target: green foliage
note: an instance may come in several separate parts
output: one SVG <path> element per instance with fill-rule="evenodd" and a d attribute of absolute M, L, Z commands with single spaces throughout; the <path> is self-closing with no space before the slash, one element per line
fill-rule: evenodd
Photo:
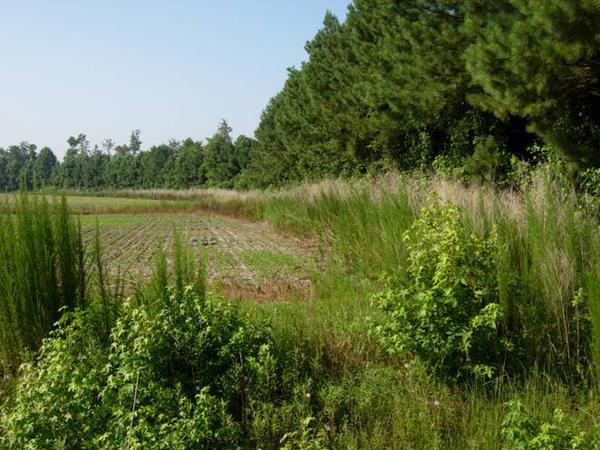
<path fill-rule="evenodd" d="M 518 450 L 568 449 L 596 449 L 600 443 L 598 436 L 593 437 L 580 430 L 576 423 L 567 417 L 561 409 L 555 409 L 551 421 L 545 422 L 533 419 L 524 408 L 520 401 L 512 401 L 507 404 L 509 409 L 503 419 L 501 434 L 508 448 Z"/>
<path fill-rule="evenodd" d="M 470 100 L 502 117 L 513 114 L 528 118 L 535 131 L 581 165 L 598 164 L 597 146 L 600 135 L 596 124 L 599 110 L 598 89 L 598 59 L 600 20 L 600 7 L 595 0 L 550 0 L 543 2 L 532 0 L 517 0 L 501 3 L 482 0 L 465 1 L 464 30 L 470 41 L 464 52 L 467 69 L 474 83 L 482 88 L 483 92 L 472 95 Z"/>
<path fill-rule="evenodd" d="M 191 139 L 186 139 L 176 148 L 174 157 L 166 163 L 165 174 L 165 186 L 172 188 L 187 188 L 203 184 L 204 180 L 201 175 L 201 169 L 204 155 L 202 143 L 194 141 Z"/>
<path fill-rule="evenodd" d="M 375 326 L 374 331 L 378 339 L 388 352 L 409 355 L 415 354 L 439 371 L 459 374 L 467 371 L 488 377 L 492 375 L 505 348 L 500 344 L 499 327 L 503 317 L 502 307 L 498 303 L 494 238 L 484 240 L 472 234 L 463 226 L 457 208 L 435 205 L 422 210 L 420 216 L 410 230 L 403 237 L 408 253 L 407 283 L 392 279 L 388 280 L 387 291 L 374 297 L 374 302 L 390 318 L 385 324 Z"/>
<path fill-rule="evenodd" d="M 16 191 L 21 188 L 30 189 L 34 187 L 34 180 L 38 186 L 47 182 L 48 171 L 52 171 L 56 164 L 56 158 L 49 149 L 43 148 L 39 155 L 36 153 L 37 147 L 33 144 L 23 142 L 18 145 L 9 146 L 6 150 L 0 147 L 0 191 Z"/>
<path fill-rule="evenodd" d="M 449 175 L 468 157 L 466 171 L 478 178 L 496 179 L 503 162 L 499 151 L 529 162 L 533 158 L 528 149 L 538 139 L 557 148 L 569 163 L 570 171 L 600 164 L 597 148 L 600 144 L 600 74 L 599 63 L 600 8 L 596 0 L 514 0 L 500 4 L 494 0 L 415 0 L 400 2 L 389 0 L 353 0 L 344 23 L 328 11 L 321 28 L 306 45 L 308 60 L 290 71 L 283 89 L 267 103 L 253 139 L 242 136 L 234 141 L 227 121 L 219 124 L 218 131 L 203 144 L 169 142 L 142 153 L 140 131 L 134 130 L 127 145 L 107 146 L 103 150 L 91 149 L 84 133 L 70 138 L 64 160 L 58 166 L 48 154 L 36 156 L 35 147 L 25 143 L 0 151 L 0 183 L 0 189 L 16 190 L 20 176 L 25 172 L 28 186 L 32 185 L 34 169 L 45 183 L 50 177 L 56 185 L 82 189 L 150 187 L 268 187 L 332 176 L 351 177 L 393 168 L 426 170 L 437 160 L 437 169 Z"/>
<path fill-rule="evenodd" d="M 316 420 L 312 417 L 308 417 L 302 420 L 299 430 L 286 433 L 280 441 L 282 445 L 281 450 L 324 450 L 328 448 L 326 435 L 323 430 L 319 433 L 314 431 L 312 427 L 313 423 Z"/>
<path fill-rule="evenodd" d="M 301 67 L 291 70 L 284 88 L 266 107 L 256 133 L 257 145 L 250 165 L 253 184 L 267 186 L 336 174 L 351 175 L 392 163 L 402 169 L 424 168 L 440 154 L 446 162 L 474 154 L 468 165 L 470 170 L 489 177 L 501 163 L 490 144 L 482 144 L 487 136 L 494 136 L 499 147 L 520 158 L 530 158 L 527 149 L 537 135 L 560 150 L 571 161 L 583 166 L 597 165 L 600 133 L 597 123 L 600 116 L 598 57 L 598 28 L 600 9 L 594 0 L 553 0 L 542 4 L 534 0 L 521 0 L 500 4 L 490 0 L 435 0 L 396 2 L 390 1 L 356 0 L 350 5 L 346 21 L 342 24 L 328 12 L 322 28 L 306 46 L 309 58 Z"/>
<path fill-rule="evenodd" d="M 230 134 L 232 129 L 223 120 L 214 136 L 205 143 L 188 138 L 182 142 L 173 140 L 142 151 L 140 130 L 134 130 L 127 145 L 116 145 L 109 139 L 92 148 L 85 134 L 70 137 L 63 161 L 59 163 L 51 150 L 45 146 L 38 154 L 35 145 L 24 142 L 17 146 L 11 146 L 6 150 L 0 148 L 0 191 L 15 191 L 21 187 L 29 189 L 47 186 L 77 190 L 123 189 L 140 188 L 187 188 L 200 186 L 249 188 L 253 183 L 252 175 L 245 173 L 255 148 L 254 139 L 241 135 L 233 142 Z"/>
<path fill-rule="evenodd" d="M 324 19 L 323 26 L 306 46 L 309 60 L 291 71 L 284 87 L 267 105 L 256 133 L 256 148 L 249 166 L 250 176 L 254 185 L 267 186 L 333 175 L 351 176 L 382 168 L 427 169 L 432 160 L 440 155 L 458 161 L 474 153 L 478 137 L 495 136 L 499 146 L 523 158 L 532 136 L 525 129 L 526 123 L 523 118 L 507 115 L 498 118 L 481 105 L 466 100 L 482 91 L 465 65 L 464 55 L 472 39 L 464 25 L 475 1 L 433 0 L 404 2 L 365 0 L 355 0 L 350 6 L 344 24 L 328 12 Z"/>
<path fill-rule="evenodd" d="M 600 198 L 600 169 L 588 169 L 580 174 L 580 186 L 582 191 L 592 196 Z"/>
<path fill-rule="evenodd" d="M 165 185 L 163 171 L 173 156 L 174 150 L 170 145 L 161 145 L 159 146 L 154 146 L 147 151 L 140 154 L 138 161 L 139 162 L 141 179 L 139 182 L 139 186 L 146 188 L 155 188 Z"/>
<path fill-rule="evenodd" d="M 498 148 L 498 144 L 492 136 L 477 140 L 474 153 L 465 161 L 464 168 L 465 174 L 482 182 L 494 183 L 497 179 L 504 163 L 503 158 L 504 154 L 502 150 Z"/>
<path fill-rule="evenodd" d="M 109 345 L 104 347 L 98 340 L 89 316 L 82 312 L 71 314 L 61 320 L 58 330 L 45 342 L 36 361 L 23 366 L 10 407 L 0 418 L 0 442 L 4 448 L 42 447 L 89 448 L 101 446 L 105 448 L 221 448 L 234 446 L 240 436 L 240 425 L 247 415 L 247 399 L 252 391 L 256 372 L 261 369 L 260 361 L 267 358 L 270 341 L 268 326 L 254 322 L 234 305 L 215 298 L 205 299 L 203 292 L 189 287 L 179 298 L 170 291 L 155 299 L 152 307 L 130 301 L 124 303 L 111 333 Z"/>
<path fill-rule="evenodd" d="M 60 321 L 58 327 L 43 343 L 38 362 L 21 365 L 18 383 L 13 401 L 3 406 L 3 413 L 0 417 L 0 444 L 5 448 L 47 448 L 82 447 L 85 441 L 92 439 L 92 433 L 105 413 L 98 409 L 98 397 L 101 386 L 101 365 L 97 362 L 106 360 L 105 350 L 102 346 L 98 346 L 91 323 L 83 313 L 67 313 Z"/>
<path fill-rule="evenodd" d="M 501 435 L 506 400 L 521 398 L 533 431 L 523 431 L 522 443 L 544 436 L 563 433 L 591 442 L 599 408 L 590 371 L 590 347 L 600 328 L 589 326 L 598 322 L 598 225 L 584 214 L 554 162 L 531 173 L 520 194 L 441 180 L 392 174 L 369 181 L 331 181 L 263 194 L 192 197 L 213 210 L 262 219 L 281 230 L 322 239 L 325 263 L 313 277 L 315 300 L 307 301 L 228 304 L 205 290 L 184 248 L 168 255 L 179 268 L 170 271 L 165 256 L 161 256 L 152 287 L 114 310 L 109 341 L 102 336 L 100 308 L 68 315 L 38 357 L 24 365 L 22 374 L 4 386 L 0 417 L 0 447 L 23 447 L 25 441 L 77 447 L 190 447 L 297 448 L 493 448 L 518 445 Z M 368 315 L 379 325 L 389 326 L 391 318 L 364 299 L 382 287 L 375 280 L 382 271 L 396 275 L 388 297 L 409 312 L 426 310 L 415 301 L 419 294 L 435 295 L 446 317 L 425 305 L 436 325 L 420 342 L 427 346 L 445 330 L 466 330 L 470 362 L 459 338 L 451 355 L 428 364 L 394 352 L 386 355 L 364 322 Z M 459 372 L 465 383 L 447 385 L 448 379 L 433 375 L 432 364 L 440 373 Z M 449 208 L 429 205 L 431 191 L 458 205 Z M 548 413 L 558 408 L 571 416 L 558 426 Z M 513 343 L 503 366 L 505 344 Z M 504 368 L 500 378 L 489 370 Z M 448 364 L 451 356 L 457 358 L 454 368 Z M 425 323 L 417 317 L 410 325 Z M 519 429 L 517 422 L 504 428 Z M 415 292 L 405 299 L 400 293 Z M 464 285 L 455 275 L 466 277 Z M 491 314 L 502 311 L 502 319 Z"/>
<path fill-rule="evenodd" d="M 592 358 L 595 369 L 596 376 L 600 381 L 600 253 L 596 252 L 594 255 L 591 266 L 587 275 L 586 284 L 586 288 L 589 312 L 592 330 Z"/>
<path fill-rule="evenodd" d="M 45 198 L 22 193 L 14 198 L 14 215 L 0 215 L 0 368 L 5 372 L 9 372 L 19 365 L 21 353 L 25 351 L 35 351 L 65 309 L 70 310 L 85 305 L 86 299 L 85 293 L 86 283 L 85 258 L 80 225 L 70 217 L 64 195 L 60 202 L 50 206 Z"/>
<path fill-rule="evenodd" d="M 242 170 L 248 163 L 251 150 L 254 142 L 249 138 L 241 136 L 234 143 L 230 135 L 232 129 L 224 119 L 220 124 L 217 133 L 208 140 L 204 149 L 204 154 L 201 172 L 207 186 L 232 187 L 236 184 L 236 179 Z"/>
<path fill-rule="evenodd" d="M 592 213 L 600 217 L 600 169 L 587 169 L 579 174 L 578 186 L 582 194 L 582 198 L 581 199 L 584 206 Z"/>
<path fill-rule="evenodd" d="M 42 185 L 46 185 L 50 184 L 53 171 L 58 163 L 57 159 L 52 150 L 45 146 L 36 157 L 34 165 L 35 165 L 34 172 L 37 182 Z"/>

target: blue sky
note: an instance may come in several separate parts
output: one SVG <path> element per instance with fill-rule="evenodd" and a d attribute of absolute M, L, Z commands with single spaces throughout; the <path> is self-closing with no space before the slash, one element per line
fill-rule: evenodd
<path fill-rule="evenodd" d="M 349 0 L 240 0 L 86 1 L 80 0 L 28 1 L 0 0 L 0 147 L 26 140 L 40 146 L 47 145 L 62 157 L 68 136 L 83 132 L 93 144 L 110 137 L 118 143 L 126 142 L 132 129 L 140 128 L 144 147 L 190 136 L 199 140 L 212 134 L 221 118 L 227 118 L 235 133 L 252 134 L 268 101 L 284 84 L 288 66 L 298 66 L 306 57 L 304 45 L 319 29 L 326 10 L 330 10 L 343 20 Z"/>

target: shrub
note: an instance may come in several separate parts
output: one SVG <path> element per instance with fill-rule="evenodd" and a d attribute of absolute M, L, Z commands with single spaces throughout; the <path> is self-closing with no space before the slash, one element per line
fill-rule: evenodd
<path fill-rule="evenodd" d="M 580 173 L 578 186 L 581 193 L 581 202 L 592 214 L 600 214 L 600 169 L 595 168 L 593 169 L 588 169 Z"/>
<path fill-rule="evenodd" d="M 454 206 L 443 207 L 437 204 L 422 209 L 420 217 L 402 237 L 408 252 L 407 281 L 391 278 L 387 279 L 387 290 L 373 298 L 375 303 L 386 315 L 387 320 L 374 325 L 373 330 L 387 352 L 418 356 L 437 370 L 457 375 L 466 371 L 491 377 L 503 349 L 498 329 L 504 312 L 498 301 L 494 238 L 483 239 L 468 233 L 466 228 L 461 222 L 458 210 Z"/>
<path fill-rule="evenodd" d="M 205 299 L 203 293 L 188 287 L 179 299 L 172 291 L 157 299 L 152 308 L 145 304 L 137 305 L 130 301 L 125 302 L 110 335 L 110 345 L 106 348 L 99 343 L 85 313 L 79 312 L 66 316 L 50 339 L 45 340 L 38 360 L 24 366 L 12 401 L 5 408 L 5 414 L 0 417 L 0 447 L 7 448 L 124 448 L 219 448 L 236 446 L 246 414 L 247 397 L 252 394 L 254 373 L 259 371 L 260 361 L 266 360 L 270 343 L 269 327 L 253 321 L 233 304 L 215 298 Z"/>
<path fill-rule="evenodd" d="M 509 409 L 502 422 L 501 434 L 509 448 L 517 450 L 573 449 L 596 449 L 600 443 L 597 438 L 588 435 L 584 432 L 579 430 L 577 424 L 567 418 L 562 410 L 558 409 L 555 410 L 551 421 L 547 422 L 536 420 L 530 416 L 519 401 L 512 401 L 507 404 Z"/>
<path fill-rule="evenodd" d="M 83 447 L 86 441 L 90 442 L 94 432 L 100 425 L 106 412 L 97 408 L 97 401 L 102 385 L 101 368 L 106 361 L 104 349 L 97 345 L 91 321 L 82 313 L 68 313 L 60 320 L 58 327 L 41 345 L 39 361 L 24 363 L 20 369 L 20 375 L 11 401 L 2 406 L 3 412 L 0 416 L 0 448 L 40 448 Z"/>
<path fill-rule="evenodd" d="M 464 171 L 466 175 L 485 182 L 495 182 L 505 163 L 506 154 L 500 149 L 497 141 L 492 135 L 487 137 L 478 139 L 473 153 L 470 157 L 466 159 L 464 166 Z"/>
<path fill-rule="evenodd" d="M 281 450 L 324 450 L 328 448 L 326 434 L 322 431 L 316 431 L 314 428 L 315 419 L 312 417 L 308 417 L 303 419 L 298 430 L 291 432 L 285 434 L 281 440 L 282 445 Z"/>
<path fill-rule="evenodd" d="M 433 173 L 437 176 L 443 179 L 459 179 L 463 170 L 464 158 L 446 154 L 437 155 L 432 162 Z"/>

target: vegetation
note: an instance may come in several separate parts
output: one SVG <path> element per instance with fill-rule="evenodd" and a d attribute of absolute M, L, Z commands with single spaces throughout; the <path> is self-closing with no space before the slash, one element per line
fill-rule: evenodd
<path fill-rule="evenodd" d="M 26 188 L 43 186 L 76 190 L 124 189 L 133 188 L 186 188 L 199 185 L 230 187 L 245 185 L 241 172 L 248 162 L 255 140 L 241 135 L 234 141 L 230 134 L 232 130 L 226 122 L 222 121 L 216 134 L 204 143 L 190 139 L 180 142 L 172 140 L 168 143 L 152 147 L 146 151 L 141 151 L 141 138 L 139 130 L 132 131 L 130 144 L 117 146 L 109 139 L 92 148 L 85 134 L 70 137 L 64 159 L 59 163 L 53 152 L 45 146 L 38 154 L 36 145 L 25 143 L 11 146 L 5 150 L 0 148 L 0 191 L 17 191 L 23 182 Z"/>
<path fill-rule="evenodd" d="M 0 190 L 17 190 L 23 172 L 28 186 L 34 183 L 79 189 L 180 188 L 211 186 L 244 188 L 274 186 L 331 176 L 352 176 L 394 168 L 408 170 L 426 168 L 432 164 L 463 172 L 466 176 L 497 181 L 509 173 L 511 156 L 530 162 L 535 160 L 532 144 L 547 145 L 566 160 L 571 174 L 600 165 L 597 149 L 600 144 L 600 73 L 599 64 L 600 8 L 595 0 L 515 0 L 501 4 L 492 0 L 412 0 L 399 3 L 391 0 L 353 0 L 344 23 L 328 12 L 322 28 L 306 46 L 309 59 L 298 68 L 291 68 L 284 88 L 266 105 L 254 139 L 241 135 L 234 141 L 228 123 L 222 120 L 215 135 L 203 142 L 187 139 L 182 142 L 173 141 L 141 151 L 140 130 L 134 130 L 127 145 L 115 145 L 110 139 L 92 148 L 83 133 L 69 138 L 64 159 L 60 164 L 50 149 L 24 143 L 0 150 Z"/>
<path fill-rule="evenodd" d="M 181 244 L 171 258 L 175 267 L 168 272 L 166 259 L 159 256 L 149 287 L 136 290 L 128 301 L 118 301 L 107 335 L 97 331 L 104 314 L 92 306 L 66 315 L 39 352 L 33 353 L 5 389 L 8 394 L 0 412 L 0 434 L 3 447 L 18 448 L 28 441 L 34 446 L 175 447 L 358 448 L 459 448 L 471 445 L 480 448 L 595 448 L 600 437 L 597 395 L 591 361 L 598 321 L 598 224 L 581 210 L 576 196 L 545 167 L 539 170 L 521 194 L 497 191 L 488 186 L 467 188 L 456 182 L 393 174 L 368 182 L 328 182 L 254 196 L 231 193 L 211 200 L 224 211 L 264 219 L 282 231 L 318 238 L 325 253 L 333 252 L 324 270 L 313 277 L 315 297 L 309 301 L 231 303 L 205 286 Z M 448 329 L 456 339 L 443 339 Z M 392 281 L 380 283 L 381 273 Z M 110 240 L 104 250 L 110 255 Z"/>
<path fill-rule="evenodd" d="M 478 141 L 494 138 L 495 149 L 527 160 L 532 157 L 528 149 L 536 140 L 551 144 L 573 164 L 583 166 L 597 165 L 598 69 L 598 5 L 595 1 L 555 0 L 542 3 L 528 0 L 499 3 L 489 0 L 450 1 L 436 0 L 396 2 L 392 1 L 355 0 L 349 8 L 347 19 L 343 24 L 330 14 L 326 16 L 323 27 L 306 47 L 310 59 L 298 69 L 293 69 L 283 90 L 273 98 L 265 110 L 256 134 L 257 142 L 250 172 L 259 186 L 335 174 L 356 174 L 386 166 L 408 169 L 424 167 L 436 159 L 459 169 L 476 150 Z"/>
<path fill-rule="evenodd" d="M 176 201 L 133 198 L 105 198 L 79 192 L 70 192 L 66 199 L 68 210 L 72 213 L 89 216 L 93 215 L 120 214 L 148 214 L 162 212 L 192 212 L 198 208 L 196 204 L 186 200 Z M 16 211 L 15 201 L 18 197 L 12 194 L 0 194 L 0 211 L 7 213 Z M 62 195 L 53 193 L 45 194 L 38 194 L 29 196 L 39 202 L 45 201 L 51 204 L 61 201 Z"/>
<path fill-rule="evenodd" d="M 86 306 L 86 275 L 84 253 L 79 224 L 69 217 L 65 198 L 50 206 L 46 200 L 21 194 L 15 197 L 15 215 L 0 215 L 0 370 L 5 373 L 11 371 L 18 365 L 20 354 L 25 351 L 34 351 L 52 328 L 62 311 Z"/>
<path fill-rule="evenodd" d="M 69 138 L 65 158 L 59 163 L 51 150 L 25 143 L 0 150 L 0 190 L 45 188 L 33 194 L 4 195 L 0 211 L 0 448 L 444 448 L 591 449 L 600 447 L 600 173 L 598 156 L 600 107 L 600 8 L 596 0 L 462 0 L 353 0 L 344 23 L 327 13 L 323 27 L 306 46 L 309 58 L 300 68 L 291 68 L 284 88 L 267 104 L 254 138 L 234 137 L 225 120 L 207 141 L 174 141 L 142 151 L 141 132 L 133 131 L 129 144 L 116 146 L 109 140 L 92 149 L 84 134 Z M 119 267 L 139 271 L 128 284 Z M 101 214 L 75 221 L 70 213 Z M 55 189 L 71 189 L 57 201 Z"/>
<path fill-rule="evenodd" d="M 573 189 L 557 178 L 551 164 L 540 168 L 522 188 L 522 193 L 500 192 L 489 186 L 465 187 L 456 182 L 391 174 L 374 182 L 326 183 L 316 188 L 311 185 L 265 196 L 262 204 L 254 198 L 237 199 L 277 228 L 305 235 L 318 235 L 333 251 L 345 275 L 371 281 L 373 288 L 382 274 L 392 277 L 391 286 L 376 303 L 391 304 L 392 308 L 416 307 L 415 314 L 428 306 L 415 297 L 432 298 L 436 314 L 445 321 L 452 319 L 451 310 L 438 309 L 446 302 L 448 308 L 467 308 L 467 300 L 476 309 L 456 310 L 461 327 L 473 319 L 473 313 L 490 304 L 500 306 L 502 311 L 496 318 L 501 324 L 499 331 L 512 341 L 518 335 L 524 347 L 506 361 L 524 369 L 534 362 L 561 376 L 570 378 L 589 365 L 589 345 L 581 337 L 590 330 L 596 308 L 599 247 L 597 221 L 587 215 Z M 427 193 L 434 193 L 453 206 L 429 208 L 431 200 Z M 431 322 L 429 336 L 433 339 L 438 324 Z M 223 212 L 231 209 L 224 199 Z M 235 203 L 235 211 L 245 208 Z M 439 317 L 424 315 L 431 320 Z"/>
<path fill-rule="evenodd" d="M 120 274 L 127 289 L 144 284 L 152 274 L 157 248 L 169 254 L 178 235 L 182 243 L 191 247 L 196 255 L 201 255 L 207 261 L 206 273 L 210 283 L 218 286 L 228 294 L 253 301 L 275 300 L 280 301 L 309 297 L 311 290 L 310 278 L 315 271 L 318 257 L 311 252 L 309 247 L 295 239 L 275 234 L 267 225 L 234 220 L 225 217 L 194 212 L 173 214 L 169 208 L 160 213 L 146 214 L 105 214 L 97 217 L 89 216 L 81 218 L 84 243 L 92 244 L 97 230 L 103 243 L 103 261 L 109 274 Z"/>
<path fill-rule="evenodd" d="M 374 330 L 380 342 L 387 351 L 404 355 L 414 353 L 440 371 L 455 375 L 465 371 L 492 378 L 495 369 L 505 361 L 512 345 L 498 333 L 504 314 L 498 298 L 496 252 L 493 235 L 485 242 L 475 235 L 470 235 L 461 223 L 458 211 L 453 207 L 442 208 L 438 205 L 424 209 L 411 229 L 405 233 L 403 240 L 408 253 L 407 270 L 408 285 L 404 286 L 393 279 L 388 281 L 389 289 L 375 300 L 390 319 L 388 323 L 376 326 Z"/>

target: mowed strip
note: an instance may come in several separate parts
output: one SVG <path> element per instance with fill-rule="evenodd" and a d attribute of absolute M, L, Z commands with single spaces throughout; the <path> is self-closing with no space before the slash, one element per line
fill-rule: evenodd
<path fill-rule="evenodd" d="M 139 198 L 105 197 L 77 195 L 69 194 L 67 198 L 67 203 L 71 211 L 75 214 L 89 215 L 104 214 L 128 214 L 170 212 L 186 212 L 197 209 L 197 205 L 190 201 L 184 200 L 166 200 Z M 10 193 L 0 193 L 0 213 L 6 211 L 10 212 L 14 206 L 15 199 L 18 194 Z M 38 198 L 45 197 L 50 204 L 61 201 L 61 195 L 45 194 L 39 194 Z M 29 197 L 33 198 L 34 194 Z"/>
<path fill-rule="evenodd" d="M 129 281 L 142 281 L 151 275 L 154 265 L 154 256 L 158 250 L 163 250 L 170 261 L 173 252 L 175 233 L 179 234 L 183 244 L 191 248 L 199 255 L 205 256 L 209 281 L 222 289 L 230 296 L 262 301 L 269 300 L 289 301 L 298 298 L 308 298 L 312 296 L 311 277 L 316 269 L 315 250 L 309 243 L 275 233 L 269 226 L 216 215 L 197 213 L 175 214 L 158 213 L 154 214 L 116 214 L 93 216 L 85 216 L 81 218 L 86 240 L 92 242 L 97 223 L 100 234 L 105 261 L 112 274 L 120 273 Z"/>

